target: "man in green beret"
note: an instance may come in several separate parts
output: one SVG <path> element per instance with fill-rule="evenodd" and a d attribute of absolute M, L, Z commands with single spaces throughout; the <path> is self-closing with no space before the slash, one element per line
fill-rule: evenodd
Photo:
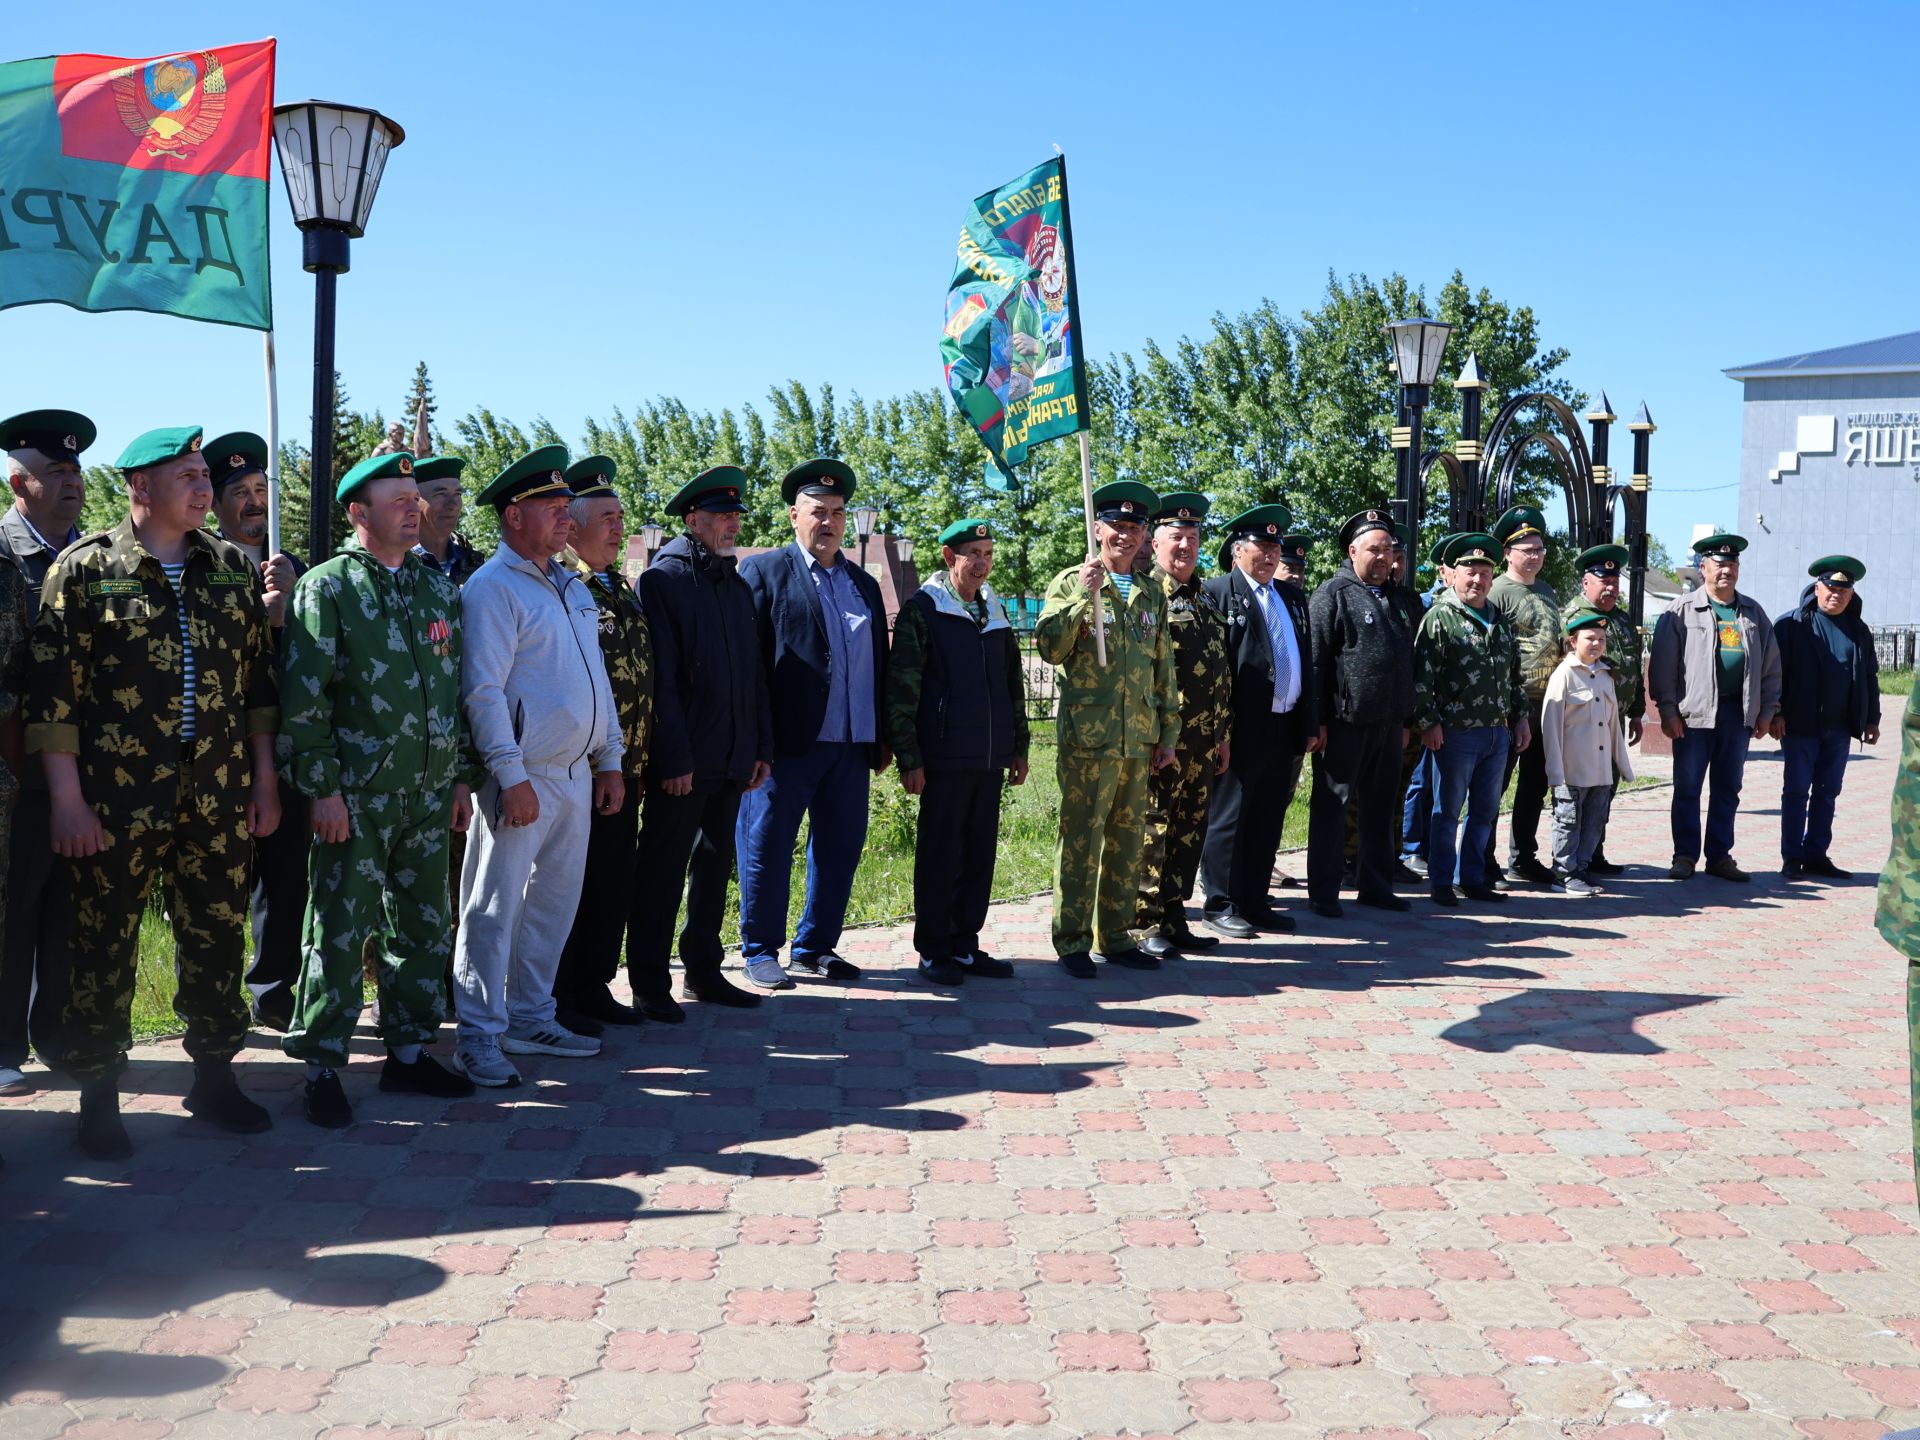
<path fill-rule="evenodd" d="M 1029 736 L 1021 648 L 1003 606 L 988 582 L 995 551 L 988 521 L 966 517 L 947 526 L 939 535 L 942 567 L 899 609 L 885 679 L 885 729 L 907 794 L 919 796 L 914 873 L 914 941 L 921 976 L 935 986 L 954 987 L 974 978 L 1011 978 L 1015 967 L 979 948 L 991 896 L 1003 784 L 1023 785 L 1028 775 Z"/>
<path fill-rule="evenodd" d="M 1128 933 L 1134 919 L 1147 820 L 1147 776 L 1172 762 L 1181 726 L 1164 588 L 1135 578 L 1132 571 L 1157 497 L 1143 484 L 1121 480 L 1094 491 L 1096 554 L 1057 575 L 1048 587 L 1034 637 L 1039 655 L 1060 670 L 1057 767 L 1062 798 L 1054 883 L 1053 941 L 1060 965 L 1076 979 L 1096 976 L 1094 954 L 1125 968 L 1154 969 L 1161 963 L 1138 948 Z M 1094 624 L 1097 606 L 1104 621 L 1105 665 L 1097 657 Z"/>
<path fill-rule="evenodd" d="M 467 463 L 462 456 L 422 456 L 416 460 L 414 474 L 419 490 L 423 514 L 417 552 L 427 566 L 462 587 L 476 573 L 487 558 L 458 531 L 465 504 L 460 478 Z"/>
<path fill-rule="evenodd" d="M 1560 600 L 1554 588 L 1539 576 L 1548 554 L 1547 526 L 1541 510 L 1525 504 L 1508 508 L 1490 531 L 1503 550 L 1505 570 L 1494 579 L 1487 601 L 1505 618 L 1518 645 L 1530 729 L 1537 737 L 1546 687 L 1563 653 Z M 1544 771 L 1544 748 L 1537 744 L 1507 754 L 1502 791 L 1518 772 L 1510 815 L 1509 868 L 1514 875 L 1535 884 L 1549 886 L 1555 881 L 1551 868 L 1539 859 L 1539 823 L 1549 793 Z M 1490 836 L 1486 870 L 1494 878 L 1501 874 L 1495 851 L 1497 836 Z"/>
<path fill-rule="evenodd" d="M 1782 704 L 1770 730 L 1784 750 L 1781 809 L 1783 873 L 1788 877 L 1813 876 L 1843 881 L 1852 877 L 1828 855 L 1836 803 L 1842 789 L 1851 739 L 1877 744 L 1881 718 L 1877 656 L 1872 633 L 1864 622 L 1856 585 L 1865 576 L 1865 566 L 1853 556 L 1835 554 L 1814 561 L 1798 607 L 1773 621 L 1781 662 Z"/>
<path fill-rule="evenodd" d="M 1739 798 L 1750 740 L 1767 735 L 1780 709 L 1782 689 L 1780 653 L 1771 622 L 1756 601 L 1737 592 L 1741 556 L 1748 542 L 1736 534 L 1721 532 L 1698 539 L 1692 547 L 1702 575 L 1702 589 L 1679 596 L 1657 622 L 1650 649 L 1648 690 L 1665 735 L 1673 742 L 1672 859 L 1668 877 L 1685 880 L 1693 875 L 1702 855 L 1701 794 L 1711 780 L 1704 844 L 1706 873 L 1737 884 L 1752 878 L 1732 858 Z"/>
<path fill-rule="evenodd" d="M 1621 583 L 1630 557 L 1626 547 L 1608 543 L 1591 546 L 1575 559 L 1580 573 L 1580 591 L 1563 609 L 1562 624 L 1582 613 L 1598 613 L 1606 622 L 1604 665 L 1611 675 L 1620 715 L 1625 719 L 1628 744 L 1640 743 L 1645 711 L 1644 648 L 1641 632 L 1621 603 Z M 1624 868 L 1608 859 L 1604 852 L 1605 820 L 1600 821 L 1600 840 L 1586 869 L 1594 878 L 1619 875 Z"/>
<path fill-rule="evenodd" d="M 622 770 L 625 795 L 618 810 L 591 816 L 581 898 L 555 979 L 556 1016 L 565 1028 L 593 1036 L 605 1025 L 637 1025 L 644 1019 L 637 1009 L 616 999 L 608 986 L 616 975 L 632 909 L 631 900 L 644 771 L 653 714 L 654 660 L 650 631 L 637 595 L 621 570 L 627 537 L 623 504 L 613 485 L 615 461 L 594 455 L 575 463 L 565 473 L 573 495 L 571 545 L 561 559 L 589 589 L 599 609 L 600 646 L 623 738 Z"/>
<path fill-rule="evenodd" d="M 1194 491 L 1162 494 L 1150 515 L 1152 566 L 1145 582 L 1164 591 L 1180 719 L 1180 733 L 1172 764 L 1153 771 L 1148 780 L 1147 832 L 1134 925 L 1143 933 L 1139 947 L 1155 960 L 1217 946 L 1218 937 L 1194 933 L 1184 908 L 1196 882 L 1214 781 L 1228 764 L 1232 690 L 1228 627 L 1221 612 L 1206 600 L 1197 570 L 1203 525 L 1211 505 L 1207 497 Z"/>
<path fill-rule="evenodd" d="M 179 978 L 175 1009 L 184 1021 L 195 1076 L 187 1110 L 235 1134 L 269 1129 L 268 1113 L 241 1094 L 229 1064 L 247 1035 L 247 1010 L 239 997 L 250 839 L 271 833 L 281 818 L 272 751 L 278 723 L 273 647 L 259 580 L 240 552 L 202 528 L 213 493 L 198 426 L 149 431 L 132 442 L 116 463 L 125 476 L 129 514 L 118 527 L 76 541 L 49 568 L 34 633 L 26 748 L 41 755 L 49 782 L 53 849 L 73 862 L 75 921 L 70 988 L 62 1026 L 63 1066 L 80 1081 L 80 1147 L 96 1158 L 125 1158 L 132 1150 L 118 1107 L 118 1077 L 126 1065 L 140 924 L 155 883 L 162 884 L 175 935 Z"/>
<path fill-rule="evenodd" d="M 380 1036 L 388 1052 L 378 1088 L 447 1098 L 472 1094 L 473 1084 L 424 1053 L 446 1013 L 443 979 L 452 938 L 447 875 L 450 831 L 465 831 L 471 816 L 470 762 L 460 693 L 462 636 L 459 589 L 413 554 L 421 516 L 410 453 L 372 455 L 351 468 L 335 490 L 355 533 L 337 554 L 305 574 L 295 586 L 285 633 L 279 747 L 290 782 L 309 800 L 312 836 L 304 951 L 283 1049 L 307 1066 L 302 1108 L 312 1124 L 335 1129 L 351 1123 L 352 1109 L 339 1078 L 362 1007 L 362 951 L 372 938 Z"/>

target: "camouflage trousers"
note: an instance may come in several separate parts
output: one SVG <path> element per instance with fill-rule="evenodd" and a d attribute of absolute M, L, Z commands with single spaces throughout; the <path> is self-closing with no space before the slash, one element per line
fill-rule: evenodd
<path fill-rule="evenodd" d="M 362 1009 L 363 947 L 372 951 L 379 998 L 379 1035 L 388 1047 L 431 1042 L 446 1012 L 444 976 L 452 943 L 452 913 L 448 898 L 451 795 L 429 791 L 359 792 L 344 791 L 351 829 L 345 843 L 312 842 L 309 863 L 310 890 L 292 1022 L 281 1044 L 286 1053 L 309 1063 L 337 1066 L 347 1063 L 349 1043 Z"/>
<path fill-rule="evenodd" d="M 74 919 L 69 986 L 62 1022 L 65 1050 L 61 1068 L 83 1080 L 115 1077 L 124 1069 L 129 1046 L 140 927 L 154 885 L 160 884 L 174 934 L 177 981 L 174 1011 L 186 1026 L 185 1049 L 194 1060 L 228 1060 L 243 1047 L 249 1016 L 241 987 L 251 851 L 243 806 L 229 796 L 195 797 L 183 777 L 177 807 L 157 813 L 147 808 L 128 816 L 101 814 L 108 844 L 100 854 L 72 863 Z"/>
<path fill-rule="evenodd" d="M 1149 774 L 1147 820 L 1134 925 L 1137 929 L 1156 933 L 1169 919 L 1179 919 L 1196 882 L 1206 831 L 1206 823 L 1218 753 L 1180 748 L 1172 764 Z"/>
<path fill-rule="evenodd" d="M 1111 759 L 1063 749 L 1058 752 L 1057 769 L 1061 798 L 1055 869 L 1052 937 L 1057 955 L 1093 950 L 1108 954 L 1131 948 L 1129 933 L 1138 901 L 1141 854 L 1147 826 L 1147 756 Z"/>

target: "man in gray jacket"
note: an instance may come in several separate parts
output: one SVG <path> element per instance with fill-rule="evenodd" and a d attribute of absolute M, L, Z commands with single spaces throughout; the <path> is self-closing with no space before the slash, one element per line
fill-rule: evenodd
<path fill-rule="evenodd" d="M 1670 879 L 1691 878 L 1702 855 L 1701 792 L 1711 780 L 1704 843 L 1706 873 L 1740 884 L 1751 879 L 1731 858 L 1738 805 L 1749 741 L 1764 736 L 1779 713 L 1782 689 L 1781 660 L 1772 625 L 1757 602 L 1736 592 L 1741 554 L 1749 542 L 1736 534 L 1720 533 L 1693 543 L 1703 579 L 1702 589 L 1681 596 L 1658 621 L 1651 645 L 1648 690 L 1663 732 L 1673 744 L 1672 857 Z"/>
<path fill-rule="evenodd" d="M 554 559 L 571 537 L 566 449 L 542 446 L 501 473 L 478 498 L 499 508 L 502 546 L 468 581 L 462 596 L 462 694 L 471 733 L 488 778 L 478 794 L 461 881 L 461 918 L 455 956 L 458 1068 L 481 1086 L 515 1086 L 520 1075 L 502 1053 L 583 1056 L 598 1053 L 599 1042 L 558 1025 L 552 993 L 556 968 L 576 915 L 589 832 L 589 809 L 611 815 L 623 801 L 622 737 L 599 642 L 599 606 L 578 575 Z"/>

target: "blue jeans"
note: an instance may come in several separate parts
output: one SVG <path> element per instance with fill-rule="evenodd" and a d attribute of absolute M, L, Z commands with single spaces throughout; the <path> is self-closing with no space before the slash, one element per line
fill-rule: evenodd
<path fill-rule="evenodd" d="M 1402 856 L 1424 857 L 1428 854 L 1430 828 L 1435 799 L 1437 769 L 1433 752 L 1423 750 L 1415 766 L 1403 801 L 1402 834 Z"/>
<path fill-rule="evenodd" d="M 766 783 L 742 797 L 736 828 L 744 959 L 777 958 L 786 941 L 793 851 L 803 817 L 810 820 L 805 907 L 791 950 L 796 960 L 834 951 L 841 937 L 853 881 L 866 837 L 870 772 L 867 744 L 816 743 L 803 755 L 778 758 Z"/>
<path fill-rule="evenodd" d="M 1783 859 L 1790 862 L 1826 859 L 1831 842 L 1836 800 L 1842 788 L 1851 738 L 1845 727 L 1829 727 L 1812 736 L 1798 737 L 1790 735 L 1783 740 L 1784 774 L 1781 813 Z"/>
<path fill-rule="evenodd" d="M 1751 733 L 1745 722 L 1742 700 L 1721 701 L 1713 728 L 1686 726 L 1684 735 L 1673 742 L 1673 795 L 1670 809 L 1674 859 L 1698 861 L 1702 852 L 1700 800 L 1703 786 L 1710 783 L 1705 839 L 1705 859 L 1710 863 L 1731 858 L 1738 806 Z"/>
<path fill-rule="evenodd" d="M 1471 886 L 1486 885 L 1485 859 L 1498 814 L 1511 734 L 1507 727 L 1448 728 L 1444 731 L 1444 743 L 1436 755 L 1438 778 L 1428 842 L 1429 888 L 1437 889 L 1454 884 L 1457 864 L 1459 884 Z M 1465 835 L 1461 838 L 1457 829 L 1463 804 L 1466 810 Z"/>

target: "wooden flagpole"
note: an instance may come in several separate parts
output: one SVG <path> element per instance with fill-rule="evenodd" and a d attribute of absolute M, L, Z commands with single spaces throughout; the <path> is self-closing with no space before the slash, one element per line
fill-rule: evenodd
<path fill-rule="evenodd" d="M 1090 432 L 1084 427 L 1078 433 L 1083 479 L 1083 498 L 1087 530 L 1089 561 L 1098 558 L 1099 550 L 1095 529 Z M 1098 664 L 1104 668 L 1106 662 L 1103 586 L 1093 593 L 1093 628 Z"/>
<path fill-rule="evenodd" d="M 263 331 L 265 370 L 268 407 L 267 440 L 268 529 L 266 551 L 268 558 L 282 553 L 279 466 L 279 436 L 277 382 L 273 330 Z"/>

